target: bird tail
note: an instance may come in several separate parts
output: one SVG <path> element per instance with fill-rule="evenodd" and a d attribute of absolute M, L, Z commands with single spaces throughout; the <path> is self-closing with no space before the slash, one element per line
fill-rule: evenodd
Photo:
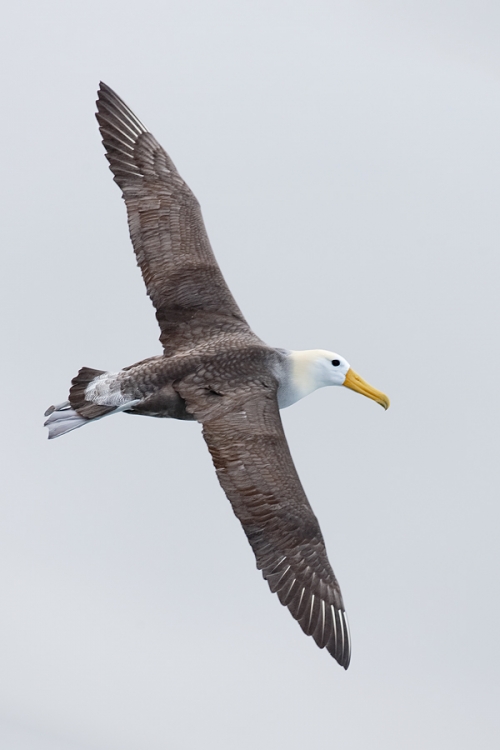
<path fill-rule="evenodd" d="M 51 406 L 46 410 L 45 415 L 48 419 L 43 423 L 48 429 L 49 433 L 47 438 L 52 439 L 58 437 L 82 426 L 89 421 L 85 418 L 80 416 L 75 410 L 71 409 L 69 400 L 56 406 Z"/>
<path fill-rule="evenodd" d="M 47 418 L 44 424 L 49 430 L 49 439 L 53 439 L 85 425 L 90 421 L 100 418 L 116 410 L 116 406 L 99 405 L 86 400 L 86 388 L 92 381 L 105 373 L 105 371 L 83 367 L 73 379 L 69 395 L 69 400 L 57 405 L 49 407 L 44 414 Z"/>

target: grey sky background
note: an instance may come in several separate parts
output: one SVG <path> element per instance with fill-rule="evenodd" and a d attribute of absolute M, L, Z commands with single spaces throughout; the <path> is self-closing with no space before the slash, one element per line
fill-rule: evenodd
<path fill-rule="evenodd" d="M 3 365 L 0 566 L 0 746 L 13 750 L 162 750 L 332 747 L 395 750 L 498 748 L 499 671 L 498 312 L 500 165 L 500 5 L 482 0 L 373 0 L 114 2 L 19 2 L 4 9 L 1 28 L 2 127 L 1 318 Z M 327 348 L 342 353 L 363 376 L 393 399 L 389 412 L 345 389 L 324 389 L 282 413 L 292 454 L 324 534 L 331 561 L 342 587 L 352 631 L 354 656 L 347 674 L 305 635 L 261 579 L 249 546 L 215 477 L 198 425 L 118 415 L 49 443 L 42 425 L 45 407 L 65 399 L 71 379 L 82 365 L 114 370 L 160 351 L 156 321 L 133 256 L 120 194 L 107 167 L 94 116 L 98 80 L 112 85 L 162 143 L 201 202 L 209 236 L 226 279 L 253 329 L 270 344 L 293 348 Z"/>

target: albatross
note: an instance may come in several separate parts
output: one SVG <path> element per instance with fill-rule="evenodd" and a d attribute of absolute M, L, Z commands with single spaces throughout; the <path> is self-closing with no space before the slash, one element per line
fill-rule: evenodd
<path fill-rule="evenodd" d="M 210 245 L 198 201 L 179 174 L 168 154 L 118 95 L 102 82 L 98 90 L 97 118 L 109 165 L 126 205 L 131 240 L 149 297 L 155 307 L 163 353 L 114 372 L 83 367 L 73 379 L 68 400 L 46 410 L 49 438 L 54 438 L 115 413 L 199 421 L 220 483 L 242 525 L 264 578 L 305 632 L 347 670 L 351 656 L 351 638 L 341 590 L 329 562 L 319 524 L 305 493 L 291 457 L 279 411 L 324 386 L 345 386 L 388 408 L 389 398 L 363 380 L 340 354 L 326 350 L 294 351 L 268 346 L 251 330 L 225 282 Z"/>

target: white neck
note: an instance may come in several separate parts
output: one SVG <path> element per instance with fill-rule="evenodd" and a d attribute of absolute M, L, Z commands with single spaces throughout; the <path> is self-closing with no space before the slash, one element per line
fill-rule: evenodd
<path fill-rule="evenodd" d="M 321 387 L 331 384 L 324 379 L 323 374 L 324 368 L 320 363 L 331 356 L 326 350 L 306 350 L 302 351 L 291 351 L 288 358 L 287 372 L 278 390 L 278 402 L 280 409 L 291 405 Z"/>

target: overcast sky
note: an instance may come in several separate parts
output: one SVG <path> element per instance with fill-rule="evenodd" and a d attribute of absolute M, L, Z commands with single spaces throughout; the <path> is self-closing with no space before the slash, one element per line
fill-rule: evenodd
<path fill-rule="evenodd" d="M 9 750 L 294 750 L 317 746 L 347 750 L 497 749 L 499 733 L 499 405 L 500 5 L 492 0 L 198 0 L 50 2 L 18 2 L 3 8 L 0 45 L 2 85 L 1 347 L 3 367 L 0 556 L 0 746 Z M 347 673 L 305 636 L 256 571 L 252 552 L 216 479 L 198 424 L 117 415 L 48 443 L 42 424 L 45 407 L 66 398 L 71 379 L 82 365 L 113 370 L 160 352 L 157 324 L 129 243 L 124 205 L 107 166 L 94 117 L 96 90 L 101 79 L 113 87 L 161 142 L 200 201 L 208 232 L 224 275 L 252 327 L 268 344 L 292 348 L 326 348 L 343 354 L 361 375 L 392 398 L 390 411 L 345 389 L 323 389 L 282 413 L 293 457 L 324 534 L 331 563 L 340 581 L 352 630 L 353 658 Z"/>

